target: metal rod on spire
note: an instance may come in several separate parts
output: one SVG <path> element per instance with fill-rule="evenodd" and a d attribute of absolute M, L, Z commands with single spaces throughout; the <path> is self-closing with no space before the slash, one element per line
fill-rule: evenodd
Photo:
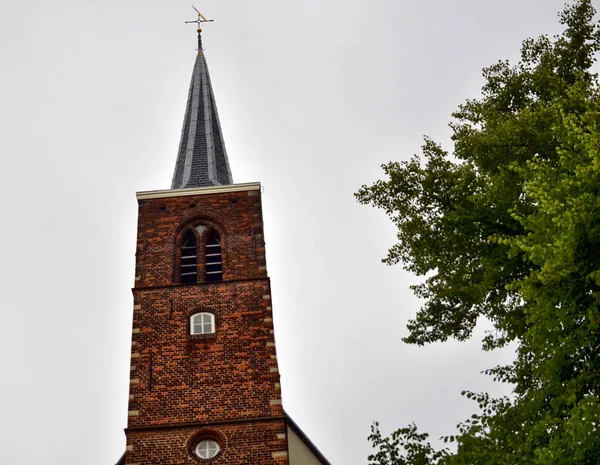
<path fill-rule="evenodd" d="M 197 32 L 200 33 L 201 31 L 200 24 L 206 22 L 212 22 L 215 20 L 207 20 L 199 11 L 196 7 L 192 5 L 192 8 L 196 11 L 198 16 L 196 20 L 192 21 L 185 21 L 185 23 L 196 23 L 198 27 L 197 28 Z"/>
<path fill-rule="evenodd" d="M 202 51 L 201 30 L 202 32 L 201 26 L 200 28 L 201 23 L 208 22 L 213 22 L 213 20 L 207 20 L 199 11 L 196 7 L 192 5 L 192 7 L 197 13 L 197 19 L 194 21 L 185 21 L 186 24 L 191 23 L 196 23 L 197 25 L 198 41 L 198 51 Z"/>
<path fill-rule="evenodd" d="M 196 12 L 197 12 L 198 16 L 202 18 L 202 20 L 207 21 L 206 19 L 199 11 L 196 7 L 192 5 L 192 9 L 193 7 Z"/>

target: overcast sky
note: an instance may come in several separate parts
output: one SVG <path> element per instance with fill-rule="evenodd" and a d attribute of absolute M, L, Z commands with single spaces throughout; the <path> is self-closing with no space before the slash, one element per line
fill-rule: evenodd
<path fill-rule="evenodd" d="M 407 159 L 420 148 L 425 133 L 450 148 L 448 122 L 459 102 L 480 95 L 481 68 L 502 58 L 517 59 L 522 38 L 560 31 L 557 16 L 564 0 L 425 0 L 328 0 L 280 1 L 205 0 L 195 5 L 215 23 L 204 26 L 204 45 L 235 182 L 260 181 L 264 186 L 263 207 L 284 407 L 334 465 L 364 465 L 370 448 L 367 438 L 372 420 L 379 420 L 385 433 L 414 421 L 436 440 L 473 412 L 477 405 L 459 396 L 461 389 L 502 391 L 479 372 L 512 357 L 511 351 L 481 353 L 482 327 L 469 343 L 450 342 L 422 348 L 402 344 L 406 324 L 420 305 L 407 286 L 418 281 L 398 267 L 387 267 L 380 262 L 395 238 L 394 228 L 383 213 L 357 204 L 352 195 L 361 185 L 378 179 L 382 162 Z M 113 465 L 124 450 L 128 387 L 137 206 L 135 191 L 170 188 L 196 46 L 195 27 L 183 23 L 196 17 L 188 1 L 2 0 L 0 15 L 0 191 L 4 202 L 0 212 L 0 314 L 0 463 L 8 465 Z"/>

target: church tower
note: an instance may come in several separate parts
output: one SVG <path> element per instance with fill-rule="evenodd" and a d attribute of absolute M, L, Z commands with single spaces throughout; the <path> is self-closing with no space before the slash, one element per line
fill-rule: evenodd
<path fill-rule="evenodd" d="M 192 76 L 179 149 L 171 190 L 137 193 L 139 210 L 134 297 L 130 389 L 125 463 L 129 465 L 190 464 L 206 461 L 227 464 L 288 464 L 285 417 L 282 408 L 273 326 L 270 286 L 266 268 L 262 218 L 260 184 L 233 184 L 207 66 L 199 34 L 199 46 Z"/>
<path fill-rule="evenodd" d="M 227 465 L 296 465 L 329 464 L 282 409 L 279 373 L 275 347 L 270 282 L 267 274 L 261 203 L 260 183 L 233 184 L 199 29 L 198 44 L 171 190 L 138 192 L 138 223 L 133 314 L 129 400 L 126 451 L 118 464 L 135 465 L 169 465 L 209 463 Z M 299 459 L 289 459 L 293 448 Z"/>

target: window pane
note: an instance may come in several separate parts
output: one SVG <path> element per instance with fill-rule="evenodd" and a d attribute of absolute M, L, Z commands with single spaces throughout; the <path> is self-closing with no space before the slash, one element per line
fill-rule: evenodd
<path fill-rule="evenodd" d="M 207 459 L 215 457 L 219 453 L 220 448 L 217 442 L 212 440 L 202 440 L 196 447 L 196 453 L 200 458 Z"/>
<path fill-rule="evenodd" d="M 191 273 L 193 274 L 189 274 L 183 275 L 181 277 L 181 283 L 184 284 L 196 283 L 197 281 L 197 276 L 196 272 Z"/>
<path fill-rule="evenodd" d="M 195 247 L 196 245 L 195 237 L 193 232 L 191 231 L 187 231 L 184 236 L 183 241 L 182 247 L 187 247 L 185 248 L 191 247 Z"/>
<path fill-rule="evenodd" d="M 191 326 L 190 330 L 191 334 L 207 334 L 214 333 L 214 315 L 209 313 L 198 313 L 191 317 Z"/>
<path fill-rule="evenodd" d="M 180 282 L 184 284 L 195 283 L 197 282 L 197 271 L 196 267 L 197 261 L 196 255 L 197 255 L 195 235 L 190 229 L 185 233 L 180 253 L 181 260 L 180 267 Z M 187 257 L 189 258 L 182 258 Z"/>

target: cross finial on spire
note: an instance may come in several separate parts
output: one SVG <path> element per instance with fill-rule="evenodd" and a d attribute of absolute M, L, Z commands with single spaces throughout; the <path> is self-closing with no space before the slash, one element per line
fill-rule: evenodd
<path fill-rule="evenodd" d="M 197 13 L 197 19 L 193 21 L 187 21 L 184 23 L 196 23 L 197 25 L 198 41 L 198 50 L 202 50 L 201 35 L 201 30 L 202 32 L 201 26 L 200 28 L 201 23 L 208 22 L 213 22 L 213 20 L 207 20 L 199 11 L 196 7 L 192 5 L 192 7 Z"/>

